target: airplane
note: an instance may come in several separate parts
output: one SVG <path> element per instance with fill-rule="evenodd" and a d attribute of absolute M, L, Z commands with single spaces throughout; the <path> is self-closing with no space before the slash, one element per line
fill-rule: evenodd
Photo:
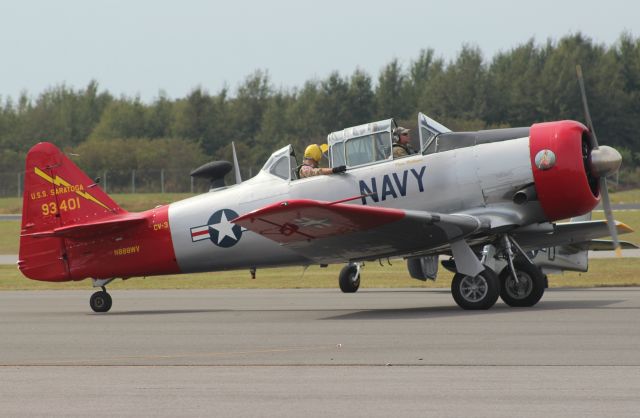
<path fill-rule="evenodd" d="M 455 273 L 451 285 L 452 298 L 463 310 L 489 310 L 499 297 L 511 307 L 531 307 L 538 303 L 548 285 L 547 272 L 588 269 L 587 252 L 594 249 L 635 247 L 629 243 L 619 243 L 617 235 L 632 230 L 613 219 L 605 178 L 619 170 L 621 155 L 613 148 L 599 145 L 589 114 L 582 78 L 578 73 L 587 123 L 567 120 L 534 124 L 529 127 L 455 133 L 422 113 L 418 114 L 419 152 L 394 160 L 392 152 L 397 124 L 391 119 L 364 124 L 328 134 L 328 166 L 347 166 L 344 173 L 298 178 L 298 162 L 291 145 L 275 151 L 255 177 L 242 182 L 234 149 L 236 185 L 226 186 L 223 179 L 233 166 L 230 162 L 209 162 L 191 174 L 211 180 L 210 192 L 134 214 L 124 210 L 52 143 L 38 142 L 27 154 L 18 268 L 29 279 L 57 282 L 91 279 L 96 291 L 89 300 L 94 312 L 109 312 L 113 300 L 105 288 L 112 280 L 155 275 L 247 269 L 255 276 L 256 269 L 279 266 L 345 264 L 338 277 L 339 288 L 347 294 L 359 290 L 363 262 L 391 258 L 405 258 L 410 276 L 419 280 L 436 280 L 440 256 L 450 256 L 440 264 Z M 602 201 L 607 221 L 590 221 L 590 213 Z M 612 241 L 596 240 L 611 234 Z"/>

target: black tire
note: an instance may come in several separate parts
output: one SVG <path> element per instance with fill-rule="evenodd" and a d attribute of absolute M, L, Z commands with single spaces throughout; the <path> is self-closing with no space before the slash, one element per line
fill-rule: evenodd
<path fill-rule="evenodd" d="M 339 285 L 342 292 L 347 293 L 355 293 L 359 289 L 360 281 L 360 276 L 356 265 L 349 264 L 342 268 L 339 277 Z"/>
<path fill-rule="evenodd" d="M 90 298 L 90 305 L 93 311 L 101 313 L 109 311 L 112 305 L 112 299 L 110 295 L 105 291 L 96 291 Z"/>
<path fill-rule="evenodd" d="M 485 310 L 491 308 L 497 300 L 500 292 L 499 287 L 499 280 L 497 274 L 489 268 L 484 268 L 486 269 L 475 277 L 468 276 L 461 273 L 455 273 L 451 286 L 452 295 L 456 303 L 462 308 L 466 310 Z"/>
<path fill-rule="evenodd" d="M 503 269 L 499 276 L 501 285 L 500 296 L 505 303 L 512 307 L 530 307 L 536 305 L 542 297 L 546 286 L 547 286 L 546 277 L 538 267 L 526 261 L 521 261 L 515 260 L 514 267 L 520 283 L 516 283 L 508 266 Z"/>

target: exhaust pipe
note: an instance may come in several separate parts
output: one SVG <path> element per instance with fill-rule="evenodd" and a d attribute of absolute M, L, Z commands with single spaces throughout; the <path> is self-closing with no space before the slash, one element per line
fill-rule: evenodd
<path fill-rule="evenodd" d="M 519 205 L 521 205 L 531 201 L 537 200 L 537 193 L 533 184 L 518 190 L 513 196 L 513 202 Z"/>

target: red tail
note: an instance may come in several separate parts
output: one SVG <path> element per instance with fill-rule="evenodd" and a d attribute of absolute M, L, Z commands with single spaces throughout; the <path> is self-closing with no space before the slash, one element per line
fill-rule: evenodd
<path fill-rule="evenodd" d="M 125 212 L 83 172 L 55 146 L 49 143 L 40 143 L 31 148 L 27 155 L 26 164 L 19 260 L 19 268 L 27 277 L 38 280 L 57 281 L 71 280 L 64 239 L 54 232 L 63 228 L 108 219 Z"/>
<path fill-rule="evenodd" d="M 172 243 L 168 214 L 168 206 L 161 206 L 142 213 L 128 213 L 122 209 L 66 156 L 51 143 L 38 143 L 27 154 L 19 260 L 19 268 L 25 276 L 35 280 L 54 281 L 80 280 L 88 277 L 103 278 L 146 276 L 179 272 Z"/>

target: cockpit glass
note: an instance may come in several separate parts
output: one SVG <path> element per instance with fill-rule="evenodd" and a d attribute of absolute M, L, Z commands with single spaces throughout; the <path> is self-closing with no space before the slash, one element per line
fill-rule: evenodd
<path fill-rule="evenodd" d="M 333 167 L 344 165 L 346 164 L 345 159 L 344 147 L 344 143 L 340 142 L 330 148 L 332 165 Z"/>
<path fill-rule="evenodd" d="M 395 121 L 392 118 L 351 127 L 330 133 L 327 138 L 327 142 L 329 146 L 330 161 L 330 165 L 334 167 L 345 165 L 349 167 L 353 167 L 370 164 L 391 159 L 392 151 L 392 147 L 391 134 L 396 127 Z"/>
<path fill-rule="evenodd" d="M 420 139 L 421 154 L 430 154 L 436 152 L 436 139 L 439 134 L 443 133 L 450 132 L 448 128 L 424 114 L 420 112 L 418 116 L 418 120 Z"/>
<path fill-rule="evenodd" d="M 295 156 L 292 152 L 291 146 L 286 146 L 274 152 L 263 166 L 262 171 L 265 171 L 271 174 L 286 180 L 290 180 L 291 168 L 291 164 L 295 164 Z"/>
<path fill-rule="evenodd" d="M 290 165 L 288 156 L 281 156 L 271 167 L 269 171 L 270 173 L 283 179 L 288 180 L 289 178 L 289 171 Z"/>
<path fill-rule="evenodd" d="M 345 142 L 346 154 L 346 164 L 351 167 L 371 163 L 377 161 L 388 159 L 391 152 L 391 144 L 389 132 L 378 132 L 373 134 L 349 139 Z"/>

